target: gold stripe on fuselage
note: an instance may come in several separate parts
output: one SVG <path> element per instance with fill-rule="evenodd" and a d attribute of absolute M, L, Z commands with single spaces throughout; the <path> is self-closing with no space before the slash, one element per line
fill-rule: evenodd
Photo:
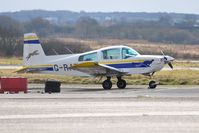
<path fill-rule="evenodd" d="M 78 68 L 89 67 L 93 67 L 97 66 L 97 63 L 93 62 L 84 62 L 79 64 L 75 64 L 71 67 L 74 68 Z"/>
<path fill-rule="evenodd" d="M 130 63 L 140 63 L 145 61 L 143 60 L 123 60 L 117 61 L 119 60 L 115 61 L 103 61 L 99 63 L 102 64 L 117 64 Z"/>

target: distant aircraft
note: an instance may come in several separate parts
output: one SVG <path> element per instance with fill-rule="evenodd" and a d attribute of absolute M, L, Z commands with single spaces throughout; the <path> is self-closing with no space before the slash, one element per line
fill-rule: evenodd
<path fill-rule="evenodd" d="M 91 76 L 95 77 L 99 76 L 103 77 L 103 76 L 108 78 L 102 83 L 103 88 L 107 90 L 112 88 L 112 84 L 111 79 L 113 77 L 117 77 L 118 81 L 117 82 L 117 87 L 120 89 L 124 89 L 126 86 L 126 81 L 122 77 L 126 75 L 139 74 L 148 76 L 152 76 L 155 72 L 159 71 L 163 68 L 166 63 L 173 69 L 171 62 L 175 59 L 173 57 L 165 55 L 140 55 L 138 52 L 131 48 L 126 46 L 115 46 L 107 47 L 96 50 L 78 54 L 56 55 L 50 56 L 46 56 L 43 50 L 39 40 L 35 33 L 28 33 L 24 35 L 24 44 L 23 59 L 24 67 L 16 72 L 20 73 L 24 73 L 28 72 L 33 73 L 57 74 L 68 76 Z M 158 83 L 154 81 L 149 81 L 149 88 L 156 88 Z"/>

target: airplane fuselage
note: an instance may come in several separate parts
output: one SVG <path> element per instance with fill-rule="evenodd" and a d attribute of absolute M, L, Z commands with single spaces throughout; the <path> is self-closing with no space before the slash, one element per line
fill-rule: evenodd
<path fill-rule="evenodd" d="M 151 55 L 138 55 L 134 57 L 130 57 L 126 59 L 121 59 L 123 58 L 117 59 L 103 60 L 102 57 L 100 49 L 99 51 L 95 51 L 78 54 L 68 56 L 68 54 L 66 57 L 62 56 L 62 58 L 59 58 L 55 60 L 47 59 L 45 60 L 50 60 L 45 64 L 51 64 L 51 70 L 53 71 L 42 71 L 42 73 L 47 73 L 70 76 L 92 76 L 90 75 L 70 68 L 75 64 L 77 64 L 83 62 L 90 62 L 88 61 L 79 61 L 79 57 L 83 55 L 95 52 L 97 52 L 98 61 L 95 61 L 98 63 L 107 65 L 118 69 L 122 72 L 124 72 L 130 75 L 133 74 L 148 74 L 159 71 L 163 68 L 165 64 L 163 60 L 164 57 L 163 56 Z M 49 58 L 51 58 L 50 55 Z"/>

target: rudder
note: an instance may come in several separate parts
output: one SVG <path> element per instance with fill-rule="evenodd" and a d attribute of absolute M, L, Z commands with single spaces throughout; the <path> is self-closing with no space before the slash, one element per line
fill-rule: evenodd
<path fill-rule="evenodd" d="M 25 66 L 29 66 L 34 65 L 42 64 L 43 61 L 46 55 L 45 54 L 39 40 L 38 36 L 34 33 L 27 33 L 25 34 L 24 35 L 24 39 L 23 56 L 23 62 Z"/>

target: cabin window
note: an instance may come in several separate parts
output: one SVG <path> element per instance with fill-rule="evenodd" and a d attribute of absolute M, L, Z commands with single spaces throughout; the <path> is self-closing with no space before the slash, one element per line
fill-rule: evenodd
<path fill-rule="evenodd" d="M 116 48 L 118 49 L 110 49 L 102 51 L 103 58 L 104 60 L 115 59 L 120 59 L 120 48 Z"/>
<path fill-rule="evenodd" d="M 79 57 L 79 61 L 97 61 L 98 60 L 97 56 L 97 52 L 96 52 L 94 53 L 93 53 L 82 55 Z"/>
<path fill-rule="evenodd" d="M 129 58 L 130 57 L 138 55 L 138 54 L 135 50 L 128 48 L 123 48 L 122 51 L 122 58 L 125 59 Z"/>

